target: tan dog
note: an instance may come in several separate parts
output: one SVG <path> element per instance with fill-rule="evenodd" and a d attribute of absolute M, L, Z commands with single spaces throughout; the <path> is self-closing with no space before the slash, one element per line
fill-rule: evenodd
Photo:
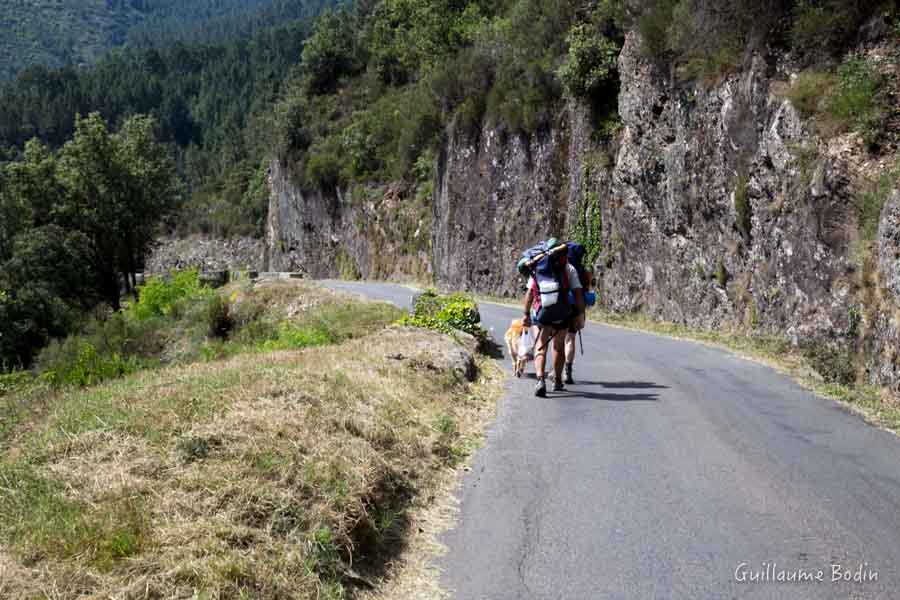
<path fill-rule="evenodd" d="M 518 319 L 512 321 L 505 335 L 505 340 L 508 352 L 511 359 L 515 376 L 520 377 L 523 375 L 528 358 L 519 358 L 519 344 L 522 336 L 528 328 L 524 324 L 522 319 Z"/>

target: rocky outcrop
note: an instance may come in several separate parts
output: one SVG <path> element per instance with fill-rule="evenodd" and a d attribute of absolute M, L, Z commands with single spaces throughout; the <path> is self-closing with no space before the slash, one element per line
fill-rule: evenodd
<path fill-rule="evenodd" d="M 270 201 L 267 225 L 266 254 L 270 271 L 299 271 L 313 278 L 341 277 L 347 279 L 425 279 L 431 276 L 431 262 L 429 250 L 431 220 L 428 203 L 417 200 L 413 191 L 401 184 L 382 187 L 360 187 L 329 190 L 306 190 L 292 181 L 288 165 L 276 159 L 269 168 Z"/>
<path fill-rule="evenodd" d="M 863 293 L 865 311 L 863 315 L 862 350 L 869 382 L 888 386 L 896 393 L 900 393 L 900 321 L 900 191 L 894 190 L 883 209 L 879 225 L 877 255 L 877 268 Z"/>
<path fill-rule="evenodd" d="M 196 268 L 206 271 L 265 271 L 265 245 L 263 240 L 247 237 L 220 239 L 197 235 L 185 238 L 163 238 L 158 240 L 145 261 L 145 272 L 151 274 Z"/>
<path fill-rule="evenodd" d="M 451 130 L 450 140 L 438 161 L 436 192 L 434 197 L 432 243 L 435 280 L 438 286 L 505 295 L 514 294 L 521 285 L 514 267 L 523 249 L 552 234 L 559 236 L 565 230 L 567 211 L 569 129 L 563 120 L 559 126 L 530 137 L 517 136 L 486 126 L 474 138 Z"/>
<path fill-rule="evenodd" d="M 614 310 L 645 311 L 657 317 L 700 327 L 740 326 L 756 330 L 787 333 L 796 340 L 812 336 L 832 336 L 846 330 L 853 267 L 847 255 L 855 230 L 854 186 L 848 163 L 809 133 L 789 102 L 775 91 L 777 67 L 754 55 L 745 71 L 710 87 L 677 84 L 641 56 L 632 37 L 619 58 L 624 81 L 619 106 L 623 129 L 609 192 L 603 207 L 605 237 L 608 259 L 603 279 L 606 300 Z"/>

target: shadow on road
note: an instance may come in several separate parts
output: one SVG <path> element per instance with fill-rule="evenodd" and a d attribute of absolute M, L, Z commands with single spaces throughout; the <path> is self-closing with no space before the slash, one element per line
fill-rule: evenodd
<path fill-rule="evenodd" d="M 630 381 L 622 382 L 585 381 L 578 380 L 576 378 L 577 386 L 600 386 L 611 389 L 669 389 L 669 387 L 651 382 Z"/>
<path fill-rule="evenodd" d="M 561 393 L 558 397 L 575 399 L 580 398 L 612 402 L 632 402 L 636 401 L 643 402 L 655 402 L 659 400 L 659 395 L 651 393 L 624 394 L 610 393 L 603 393 L 589 392 L 575 389 L 577 386 L 567 388 L 566 392 Z"/>

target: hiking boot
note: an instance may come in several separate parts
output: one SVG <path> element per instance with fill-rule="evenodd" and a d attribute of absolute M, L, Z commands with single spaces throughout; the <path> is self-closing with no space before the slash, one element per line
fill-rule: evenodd
<path fill-rule="evenodd" d="M 565 378 L 564 383 L 570 385 L 574 385 L 575 383 L 572 375 L 573 369 L 573 363 L 566 363 L 565 368 Z"/>
<path fill-rule="evenodd" d="M 563 382 L 557 380 L 555 381 L 554 382 L 553 391 L 555 392 L 559 392 L 566 391 L 566 389 L 564 386 Z"/>
<path fill-rule="evenodd" d="M 546 382 L 544 378 L 539 378 L 538 383 L 535 389 L 535 397 L 545 398 L 547 393 L 546 390 Z"/>

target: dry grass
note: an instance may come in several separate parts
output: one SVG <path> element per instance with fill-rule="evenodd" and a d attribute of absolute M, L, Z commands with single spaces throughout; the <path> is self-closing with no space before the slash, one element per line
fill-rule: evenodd
<path fill-rule="evenodd" d="M 244 353 L 222 361 L 176 366 L 139 374 L 90 389 L 64 391 L 47 401 L 44 410 L 28 413 L 10 435 L 0 463 L 0 594 L 5 598 L 55 597 L 178 598 L 344 598 L 357 596 L 371 583 L 384 586 L 394 572 L 409 573 L 423 542 L 418 528 L 428 531 L 427 515 L 436 515 L 433 500 L 449 487 L 454 469 L 472 450 L 500 387 L 497 367 L 483 361 L 479 380 L 470 384 L 449 360 L 464 350 L 447 336 L 423 330 L 394 328 L 339 345 L 294 351 Z"/>

